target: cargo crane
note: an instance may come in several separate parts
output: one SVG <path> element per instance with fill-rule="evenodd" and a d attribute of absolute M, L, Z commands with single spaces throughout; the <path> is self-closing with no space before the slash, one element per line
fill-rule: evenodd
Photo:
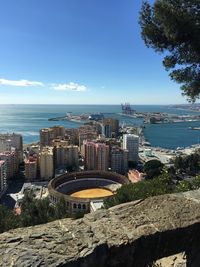
<path fill-rule="evenodd" d="M 121 106 L 123 115 L 124 114 L 129 115 L 133 115 L 135 112 L 135 110 L 131 108 L 130 103 L 125 103 L 123 104 L 122 102 Z"/>

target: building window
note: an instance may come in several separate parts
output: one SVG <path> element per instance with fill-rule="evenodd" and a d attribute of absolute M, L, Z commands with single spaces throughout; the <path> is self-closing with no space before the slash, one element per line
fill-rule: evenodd
<path fill-rule="evenodd" d="M 81 204 L 78 204 L 78 209 L 81 209 Z"/>
<path fill-rule="evenodd" d="M 73 209 L 76 209 L 77 207 L 76 203 L 73 204 Z"/>
<path fill-rule="evenodd" d="M 82 206 L 82 209 L 86 210 L 84 209 L 86 209 L 86 205 L 84 203 Z"/>

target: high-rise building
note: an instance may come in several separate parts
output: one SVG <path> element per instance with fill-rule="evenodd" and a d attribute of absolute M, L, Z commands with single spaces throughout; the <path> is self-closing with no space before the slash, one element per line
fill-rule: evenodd
<path fill-rule="evenodd" d="M 107 170 L 109 165 L 109 146 L 105 144 L 101 143 L 98 143 L 86 141 L 84 143 L 84 151 L 85 165 L 85 169 L 90 170 Z"/>
<path fill-rule="evenodd" d="M 107 124 L 102 124 L 102 134 L 107 138 L 111 138 L 112 136 L 111 125 Z"/>
<path fill-rule="evenodd" d="M 67 167 L 77 168 L 78 164 L 79 157 L 78 152 L 78 146 L 69 145 L 71 146 L 67 146 L 66 157 L 66 163 Z"/>
<path fill-rule="evenodd" d="M 132 134 L 124 134 L 123 137 L 123 149 L 127 149 L 129 152 L 128 160 L 134 162 L 138 162 L 138 158 L 139 158 L 138 154 L 139 150 L 139 136 Z"/>
<path fill-rule="evenodd" d="M 42 151 L 40 152 L 39 161 L 40 171 L 40 175 L 41 179 L 47 180 L 51 179 L 54 175 L 54 158 L 53 147 L 45 146 L 47 147 L 43 147 Z"/>
<path fill-rule="evenodd" d="M 0 198 L 5 191 L 7 187 L 7 177 L 6 172 L 7 174 L 6 167 L 7 169 L 6 162 L 4 160 L 0 160 Z"/>
<path fill-rule="evenodd" d="M 29 158 L 25 160 L 25 179 L 28 181 L 34 181 L 37 177 L 37 158 L 32 156 L 29 157 Z"/>
<path fill-rule="evenodd" d="M 17 152 L 15 149 L 10 150 L 12 151 L 8 151 L 2 152 L 0 154 L 0 160 L 4 160 L 6 164 L 6 168 L 7 178 L 8 179 L 12 178 L 18 171 L 19 165 L 19 160 Z"/>
<path fill-rule="evenodd" d="M 79 133 L 79 129 L 73 128 L 71 129 L 65 129 L 65 140 L 69 141 L 68 142 L 68 144 L 73 145 L 78 145 L 79 143 L 79 136 L 78 138 Z"/>
<path fill-rule="evenodd" d="M 95 140 L 98 136 L 97 132 L 89 131 L 82 131 L 80 132 L 79 133 L 79 148 L 82 155 L 84 155 L 84 147 L 83 142 L 86 141 L 90 141 Z"/>
<path fill-rule="evenodd" d="M 40 132 L 40 143 L 41 147 L 48 146 L 52 145 L 51 144 L 51 139 L 52 141 L 55 137 L 53 129 L 49 128 L 43 128 L 45 129 L 41 129 Z"/>
<path fill-rule="evenodd" d="M 122 149 L 118 147 L 113 147 L 111 151 L 111 170 L 118 173 L 126 173 L 128 170 L 128 150 Z"/>
<path fill-rule="evenodd" d="M 54 134 L 54 138 L 57 138 L 64 139 L 65 135 L 65 128 L 62 126 L 54 126 L 50 128 L 53 130 Z"/>
<path fill-rule="evenodd" d="M 55 167 L 56 168 L 65 168 L 69 167 L 76 168 L 78 165 L 78 146 L 76 146 L 70 145 L 72 146 L 58 145 L 60 146 L 55 146 L 54 149 Z"/>
<path fill-rule="evenodd" d="M 18 155 L 19 163 L 23 162 L 23 146 L 22 135 L 13 133 L 14 134 L 10 134 L 8 133 L 6 134 L 0 134 L 0 152 L 11 151 L 13 148 L 17 150 L 16 151 Z"/>
<path fill-rule="evenodd" d="M 40 130 L 40 143 L 41 147 L 48 146 L 50 146 L 53 139 L 59 138 L 60 139 L 64 139 L 65 135 L 65 128 L 62 126 L 54 126 L 50 128 L 45 128 Z"/>
<path fill-rule="evenodd" d="M 63 140 L 59 138 L 55 138 L 57 139 L 53 139 L 51 143 L 51 144 L 53 147 L 62 146 L 68 146 L 69 145 L 69 141 L 67 140 Z"/>
<path fill-rule="evenodd" d="M 95 147 L 96 147 L 96 170 L 98 170 L 107 171 L 109 166 L 109 146 L 105 144 L 101 143 L 97 143 Z"/>
<path fill-rule="evenodd" d="M 4 138 L 2 138 L 0 136 L 0 152 L 9 151 L 11 151 L 12 146 L 11 142 L 12 141 Z"/>
<path fill-rule="evenodd" d="M 112 118 L 104 118 L 102 124 L 105 125 L 110 125 L 111 136 L 114 135 L 112 136 L 117 136 L 119 131 L 119 120 Z"/>
<path fill-rule="evenodd" d="M 85 167 L 85 169 L 90 170 L 95 170 L 96 168 L 96 154 L 95 143 L 93 142 L 85 141 L 83 142 L 84 150 Z"/>

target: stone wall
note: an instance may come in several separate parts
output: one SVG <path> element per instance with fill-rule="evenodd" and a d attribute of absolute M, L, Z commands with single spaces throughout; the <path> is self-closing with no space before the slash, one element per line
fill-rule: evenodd
<path fill-rule="evenodd" d="M 51 267 L 55 266 L 76 267 L 145 267 L 155 260 L 182 252 L 186 252 L 187 263 L 187 267 L 199 267 L 200 257 L 199 249 L 200 247 L 200 191 L 192 191 L 187 193 L 158 196 L 139 201 L 128 203 L 114 207 L 108 210 L 100 210 L 94 213 L 85 215 L 84 218 L 76 220 L 66 219 L 56 221 L 43 225 L 13 230 L 0 235 L 0 266 L 28 267 L 45 266 Z"/>

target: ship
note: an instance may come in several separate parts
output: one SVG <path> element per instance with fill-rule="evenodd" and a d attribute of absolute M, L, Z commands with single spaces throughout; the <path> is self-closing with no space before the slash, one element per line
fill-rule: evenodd
<path fill-rule="evenodd" d="M 104 119 L 104 115 L 101 113 L 97 113 L 95 114 L 90 114 L 88 118 L 88 120 L 90 120 L 99 121 Z"/>

